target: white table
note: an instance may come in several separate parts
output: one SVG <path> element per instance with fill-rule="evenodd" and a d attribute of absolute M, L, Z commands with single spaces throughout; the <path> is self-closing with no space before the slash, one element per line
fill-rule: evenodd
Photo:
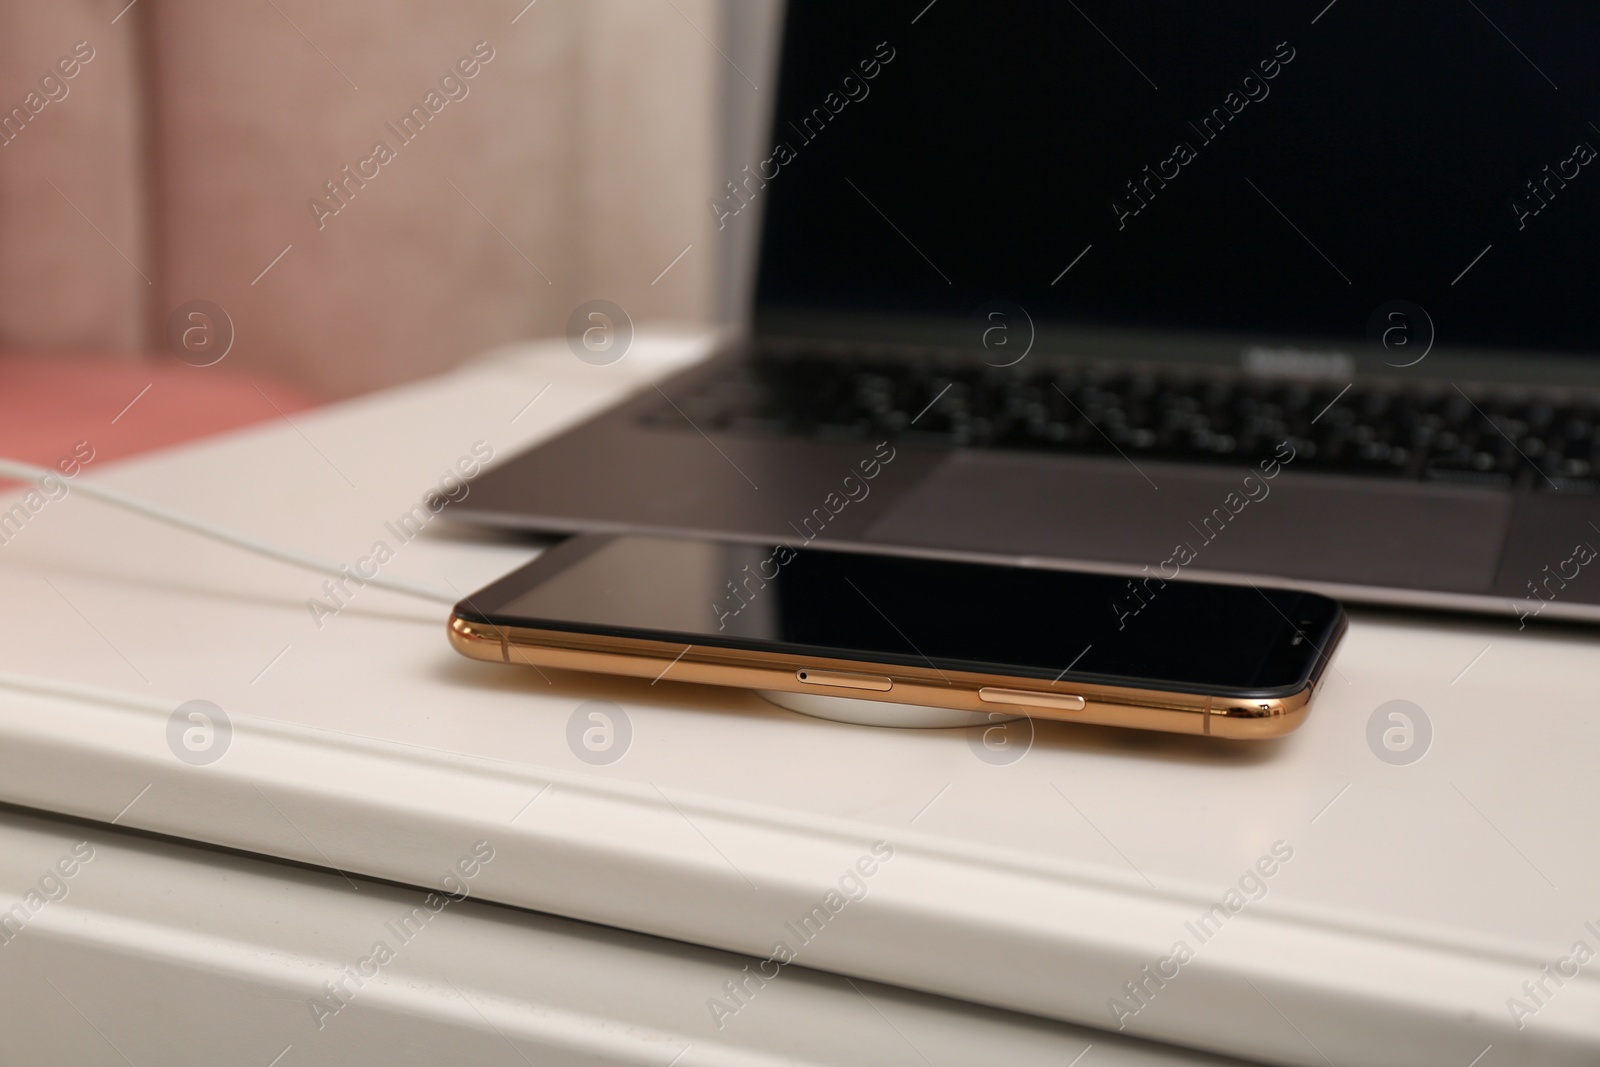
<path fill-rule="evenodd" d="M 0 810 L 0 890 L 7 904 L 21 898 L 66 856 L 72 873 L 47 887 L 53 896 L 16 929 L 0 932 L 0 1063 L 95 1065 L 222 1064 L 282 1067 L 458 1064 L 557 1067 L 622 1063 L 642 1067 L 768 1067 L 779 1064 L 854 1065 L 986 1064 L 1059 1067 L 1082 1055 L 1081 1067 L 1226 1067 L 1227 1061 L 992 1009 L 796 968 L 753 995 L 749 1007 L 718 1028 L 704 1003 L 752 962 L 748 957 L 487 904 L 469 898 L 430 909 L 425 891 L 165 841 L 118 829 Z M 336 998 L 324 986 L 343 981 Z"/>
<path fill-rule="evenodd" d="M 533 672 L 463 661 L 445 646 L 442 609 L 369 588 L 318 630 L 306 605 L 321 579 L 77 498 L 52 504 L 0 551 L 0 591 L 13 609 L 0 625 L 0 670 L 74 681 L 125 695 L 75 699 L 0 690 L 0 800 L 414 885 L 428 885 L 474 841 L 491 840 L 498 856 L 474 881 L 475 897 L 763 957 L 878 840 L 895 855 L 797 956 L 800 965 L 1061 1020 L 1111 1027 L 1118 996 L 1127 1033 L 1291 1065 L 1593 1064 L 1600 1055 L 1600 961 L 1535 1000 L 1523 989 L 1583 941 L 1600 950 L 1600 864 L 1592 847 L 1600 728 L 1590 681 L 1600 675 L 1600 648 L 1592 631 L 1517 631 L 1513 621 L 1443 621 L 1359 612 L 1308 726 L 1284 741 L 1250 746 L 1042 723 L 1031 751 L 1011 765 L 982 761 L 963 731 L 879 731 L 806 719 L 737 692 Z M 86 476 L 281 543 L 352 561 L 480 438 L 502 454 L 567 425 L 704 350 L 695 339 L 641 338 L 626 361 L 607 369 L 583 365 L 558 344 L 505 351 L 450 376 Z M 531 557 L 529 544 L 439 527 L 403 547 L 384 573 L 472 590 Z M 168 716 L 179 703 L 202 697 L 227 709 L 234 731 L 225 756 L 206 766 L 186 764 L 167 745 Z M 1367 745 L 1368 717 L 1392 699 L 1415 701 L 1432 720 L 1432 749 L 1410 766 L 1386 764 Z M 624 708 L 634 735 L 624 758 L 597 768 L 578 759 L 566 742 L 568 717 L 588 700 Z M 1273 868 L 1265 897 L 1214 923 L 1205 942 L 1189 928 L 1280 843 L 1294 855 Z M 1142 1005 L 1124 990 L 1181 939 L 1194 955 Z M 1515 996 L 1535 1011 L 1516 1025 L 1507 1004 Z"/>

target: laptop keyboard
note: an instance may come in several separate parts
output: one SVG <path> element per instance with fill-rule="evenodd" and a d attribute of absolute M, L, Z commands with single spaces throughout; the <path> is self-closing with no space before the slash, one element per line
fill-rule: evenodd
<path fill-rule="evenodd" d="M 653 426 L 738 434 L 802 436 L 826 440 L 882 440 L 932 447 L 1013 449 L 1044 453 L 1250 464 L 1269 458 L 1284 440 L 1296 450 L 1295 469 L 1485 486 L 1593 493 L 1600 489 L 1600 452 L 1596 438 L 1600 401 L 1465 392 L 1448 384 L 1392 388 L 1036 364 L 999 369 L 941 358 L 890 358 L 862 352 L 845 357 L 804 349 L 773 352 L 727 365 L 722 373 L 700 381 L 697 390 L 652 407 L 643 418 Z"/>

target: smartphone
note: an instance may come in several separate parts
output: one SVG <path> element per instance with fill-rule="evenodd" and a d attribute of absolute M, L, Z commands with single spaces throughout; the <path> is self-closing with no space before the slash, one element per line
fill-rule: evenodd
<path fill-rule="evenodd" d="M 1095 573 L 840 550 L 659 536 L 587 535 L 561 542 L 521 569 L 462 600 L 454 609 L 448 632 L 457 651 L 480 660 L 783 692 L 804 693 L 1236 739 L 1280 737 L 1299 726 L 1347 623 L 1337 601 L 1300 591 Z"/>

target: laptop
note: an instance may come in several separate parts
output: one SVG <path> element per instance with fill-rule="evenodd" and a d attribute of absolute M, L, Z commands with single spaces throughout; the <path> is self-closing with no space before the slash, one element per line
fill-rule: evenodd
<path fill-rule="evenodd" d="M 769 138 L 707 205 L 723 231 L 760 224 L 759 265 L 747 331 L 712 359 L 481 475 L 456 516 L 534 532 L 657 531 L 1082 567 L 1130 574 L 1292 584 L 1360 602 L 1507 614 L 1518 620 L 1600 620 L 1600 447 L 1600 66 L 1600 8 L 1491 2 L 1145 4 L 805 0 L 787 5 Z"/>

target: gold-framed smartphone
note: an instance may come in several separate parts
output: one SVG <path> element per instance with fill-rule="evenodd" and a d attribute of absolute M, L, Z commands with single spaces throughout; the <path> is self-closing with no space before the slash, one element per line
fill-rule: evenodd
<path fill-rule="evenodd" d="M 645 535 L 584 535 L 558 544 L 521 569 L 460 601 L 451 615 L 448 638 L 460 653 L 477 660 L 792 693 L 802 693 L 1235 739 L 1276 738 L 1300 726 L 1347 623 L 1341 604 L 1324 596 L 1292 590 L 1188 581 L 1151 572 L 1135 577 L 868 552 Z"/>

